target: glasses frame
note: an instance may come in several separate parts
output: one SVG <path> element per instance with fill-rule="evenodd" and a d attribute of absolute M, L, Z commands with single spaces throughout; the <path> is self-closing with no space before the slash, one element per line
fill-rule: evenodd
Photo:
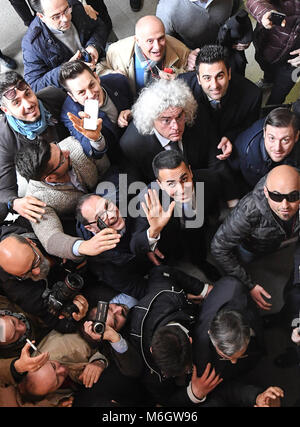
<path fill-rule="evenodd" d="M 60 147 L 58 147 L 60 151 L 60 158 L 58 166 L 57 166 L 49 172 L 47 174 L 44 178 L 44 180 L 58 170 L 66 161 L 67 160 L 63 153 L 63 152 Z"/>
<path fill-rule="evenodd" d="M 57 14 L 53 14 L 55 15 L 47 17 L 49 18 L 54 22 L 56 23 L 60 21 L 61 20 L 63 16 L 69 16 L 72 12 L 72 7 L 69 3 L 68 6 L 63 12 Z"/>
<path fill-rule="evenodd" d="M 113 210 L 109 209 L 106 209 L 102 211 L 100 215 L 98 213 L 97 215 L 97 219 L 94 221 L 88 223 L 85 225 L 90 225 L 98 223 L 97 224 L 98 228 L 101 230 L 103 230 L 105 228 L 109 228 L 109 226 L 104 222 L 107 220 L 108 216 L 108 212 L 112 212 Z M 106 204 L 108 207 L 111 202 L 114 206 L 114 210 L 115 210 L 115 205 L 110 199 L 106 199 Z M 105 217 L 103 220 L 103 216 L 105 213 Z"/>
<path fill-rule="evenodd" d="M 297 190 L 295 190 L 287 194 L 277 193 L 271 191 L 266 187 L 268 194 L 272 201 L 279 203 L 281 203 L 285 198 L 287 202 L 292 203 L 299 201 L 300 197 L 300 192 Z M 293 199 L 292 195 L 297 193 L 298 195 L 298 199 L 294 200 Z"/>

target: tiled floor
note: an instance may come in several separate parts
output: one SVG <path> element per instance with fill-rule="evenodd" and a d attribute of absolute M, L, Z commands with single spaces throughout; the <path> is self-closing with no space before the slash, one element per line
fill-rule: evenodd
<path fill-rule="evenodd" d="M 289 342 L 289 337 L 279 329 L 274 329 L 266 332 L 266 340 L 269 351 L 268 355 L 263 362 L 250 376 L 250 380 L 256 381 L 266 386 L 273 385 L 281 386 L 285 390 L 286 396 L 283 402 L 284 406 L 291 406 L 300 396 L 300 385 L 299 370 L 295 367 L 283 370 L 275 368 L 272 361 Z M 282 304 L 282 289 L 286 281 L 292 266 L 291 250 L 289 249 L 259 260 L 251 266 L 251 271 L 257 282 L 262 284 L 272 295 L 273 306 L 272 311 L 277 312 Z M 21 41 L 26 29 L 22 22 L 11 6 L 8 0 L 0 0 L 1 7 L 0 22 L 0 48 L 5 53 L 15 58 L 19 64 L 18 72 L 23 73 L 21 47 Z M 105 0 L 113 23 L 114 31 L 119 39 L 134 34 L 135 23 L 142 15 L 155 14 L 157 0 L 144 0 L 144 5 L 140 12 L 134 13 L 129 6 L 129 0 Z M 248 63 L 246 71 L 246 77 L 255 82 L 261 77 L 262 73 L 254 59 L 253 45 L 246 52 Z M 297 84 L 287 100 L 292 101 L 299 97 L 299 86 Z M 184 269 L 201 278 L 203 274 L 187 265 L 183 264 Z M 2 66 L 1 71 L 6 71 Z"/>

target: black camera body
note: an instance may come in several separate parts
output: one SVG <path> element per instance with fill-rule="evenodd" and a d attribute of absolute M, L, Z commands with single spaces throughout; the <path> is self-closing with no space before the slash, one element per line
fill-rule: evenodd
<path fill-rule="evenodd" d="M 72 302 L 75 296 L 79 294 L 84 285 L 83 278 L 79 274 L 75 273 L 68 273 L 63 281 L 59 281 L 55 282 L 51 289 L 47 287 L 42 296 L 44 298 L 49 312 L 55 316 L 63 315 L 66 319 L 72 318 L 72 313 L 79 311 L 77 306 Z"/>
<path fill-rule="evenodd" d="M 97 333 L 97 334 L 101 335 L 104 333 L 105 329 L 109 303 L 105 301 L 98 301 L 97 306 L 96 318 L 93 322 L 93 332 Z"/>
<path fill-rule="evenodd" d="M 80 49 L 81 55 L 82 62 L 83 61 L 89 63 L 93 62 L 92 61 L 92 58 L 90 54 L 84 49 Z"/>

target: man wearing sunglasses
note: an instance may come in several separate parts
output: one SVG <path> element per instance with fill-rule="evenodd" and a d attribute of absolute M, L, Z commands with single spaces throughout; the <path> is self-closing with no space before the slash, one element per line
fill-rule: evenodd
<path fill-rule="evenodd" d="M 10 71 L 0 74 L 0 108 L 5 113 L 0 122 L 0 167 L 1 171 L 0 180 L 0 202 L 6 204 L 11 212 L 17 213 L 31 221 L 35 221 L 40 218 L 44 211 L 44 204 L 35 197 L 22 197 L 25 192 L 23 188 L 24 184 L 16 175 L 14 158 L 20 148 L 31 142 L 37 142 L 41 136 L 48 141 L 58 142 L 67 136 L 66 129 L 59 122 L 59 115 L 61 106 L 65 99 L 65 95 L 62 90 L 55 88 L 46 88 L 36 95 L 21 75 L 14 71 Z"/>
<path fill-rule="evenodd" d="M 50 86 L 60 87 L 58 79 L 60 67 L 63 63 L 73 59 L 78 59 L 82 58 L 82 48 L 91 56 L 84 59 L 90 66 L 94 68 L 99 59 L 104 55 L 104 51 L 109 32 L 105 24 L 99 16 L 96 20 L 90 18 L 86 13 L 81 3 L 77 0 L 30 0 L 31 8 L 36 12 L 36 16 L 30 25 L 22 41 L 22 46 L 24 66 L 24 74 L 25 78 L 34 90 L 40 90 L 45 87 Z"/>
<path fill-rule="evenodd" d="M 271 295 L 259 284 L 254 282 L 245 268 L 244 264 L 250 262 L 256 258 L 273 252 L 297 240 L 299 232 L 299 220 L 300 186 L 298 170 L 289 165 L 280 165 L 271 170 L 268 175 L 260 180 L 252 192 L 248 193 L 239 203 L 229 216 L 216 232 L 211 245 L 212 254 L 225 272 L 240 279 L 249 289 L 251 296 L 260 308 L 267 310 L 271 310 Z"/>

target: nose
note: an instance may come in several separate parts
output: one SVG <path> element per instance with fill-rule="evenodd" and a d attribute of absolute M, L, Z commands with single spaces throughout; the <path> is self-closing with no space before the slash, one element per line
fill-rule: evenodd
<path fill-rule="evenodd" d="M 214 90 L 215 89 L 218 87 L 218 82 L 216 78 L 212 78 L 211 81 L 211 86 Z"/>
<path fill-rule="evenodd" d="M 275 151 L 279 152 L 277 151 L 281 151 L 281 144 L 279 140 L 276 140 L 274 144 L 275 150 Z"/>
<path fill-rule="evenodd" d="M 171 127 L 173 130 L 177 130 L 179 127 L 176 119 L 173 119 L 171 122 Z"/>
<path fill-rule="evenodd" d="M 30 108 L 32 106 L 32 102 L 28 99 L 27 98 L 23 98 L 22 100 L 22 104 L 24 108 Z"/>
<path fill-rule="evenodd" d="M 156 40 L 153 41 L 152 49 L 157 50 L 159 50 L 159 42 Z"/>
<path fill-rule="evenodd" d="M 287 208 L 289 205 L 289 203 L 286 198 L 284 198 L 281 204 L 283 206 L 281 207 Z"/>

